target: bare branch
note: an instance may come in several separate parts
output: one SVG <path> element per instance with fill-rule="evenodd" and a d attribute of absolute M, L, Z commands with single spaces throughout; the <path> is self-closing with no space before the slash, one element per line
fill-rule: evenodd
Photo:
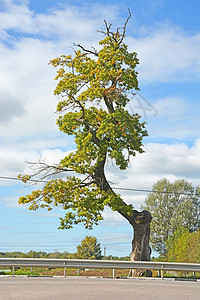
<path fill-rule="evenodd" d="M 89 80 L 85 82 L 81 85 L 80 86 L 77 90 L 77 94 L 80 90 L 81 91 L 82 88 L 87 85 L 90 81 Z"/>
<path fill-rule="evenodd" d="M 107 25 L 109 24 L 105 21 L 107 20 L 104 20 L 104 22 L 106 26 L 107 31 L 107 35 L 110 36 L 110 29 L 112 25 L 112 24 Z"/>
<path fill-rule="evenodd" d="M 94 51 L 94 52 L 98 54 L 98 52 L 96 48 L 92 46 L 91 47 Z"/>
<path fill-rule="evenodd" d="M 106 32 L 102 30 L 97 30 L 97 32 L 102 33 L 105 35 L 110 36 L 110 32 L 111 34 L 110 29 L 112 25 L 112 24 L 107 25 L 109 24 L 105 21 L 107 20 L 104 20 L 104 21 L 106 28 Z"/>
<path fill-rule="evenodd" d="M 81 187 L 88 186 L 89 186 L 95 182 L 93 180 L 88 182 L 86 182 L 90 177 L 92 179 L 91 175 L 89 175 L 81 181 L 80 185 Z"/>
<path fill-rule="evenodd" d="M 126 28 L 126 27 L 131 16 L 131 12 L 130 9 L 128 9 L 129 13 L 129 15 L 124 25 L 123 30 L 122 37 L 119 43 L 120 44 L 121 44 L 125 36 Z"/>
<path fill-rule="evenodd" d="M 98 53 L 96 49 L 93 47 L 91 47 L 95 50 L 94 51 L 87 49 L 85 49 L 82 45 L 78 44 L 75 44 L 74 42 L 74 46 L 81 48 L 83 51 L 89 54 L 92 54 L 98 57 Z"/>
<path fill-rule="evenodd" d="M 108 24 L 105 19 L 104 21 L 106 29 L 106 31 L 101 31 L 97 30 L 97 32 L 104 33 L 102 34 L 109 36 L 110 38 L 111 36 L 114 41 L 119 43 L 120 44 L 121 44 L 125 36 L 126 28 L 126 27 L 131 16 L 131 12 L 130 9 L 128 9 L 129 13 L 129 15 L 123 27 L 118 27 L 116 31 L 116 33 L 111 31 L 110 29 L 111 29 L 112 24 Z M 121 35 L 121 38 L 119 42 L 116 37 L 119 36 L 117 35 Z M 120 32 L 119 32 L 122 28 L 123 32 L 120 34 Z"/>
<path fill-rule="evenodd" d="M 49 182 L 45 179 L 55 176 L 57 176 L 62 173 L 70 172 L 74 172 L 74 170 L 72 169 L 64 168 L 59 165 L 51 165 L 47 164 L 44 160 L 42 162 L 41 157 L 38 162 L 34 162 L 26 161 L 26 162 L 34 172 L 34 174 L 29 177 L 31 178 L 30 182 L 35 182 L 32 184 L 36 184 L 42 182 Z M 39 174 L 40 176 L 40 178 L 38 180 L 37 177 Z M 32 179 L 32 178 L 36 178 L 36 179 Z"/>

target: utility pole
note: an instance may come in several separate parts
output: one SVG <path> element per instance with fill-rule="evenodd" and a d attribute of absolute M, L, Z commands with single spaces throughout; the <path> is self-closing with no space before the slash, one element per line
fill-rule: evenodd
<path fill-rule="evenodd" d="M 104 246 L 104 257 L 106 257 L 106 246 Z"/>

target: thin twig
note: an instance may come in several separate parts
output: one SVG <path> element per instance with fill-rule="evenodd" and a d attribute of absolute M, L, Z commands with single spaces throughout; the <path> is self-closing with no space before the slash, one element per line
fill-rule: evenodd
<path fill-rule="evenodd" d="M 74 46 L 81 48 L 83 51 L 94 55 L 97 56 L 98 56 L 98 54 L 96 50 L 94 51 L 88 50 L 90 49 L 85 49 L 82 45 L 78 44 L 75 44 L 74 42 Z"/>
<path fill-rule="evenodd" d="M 130 9 L 128 9 L 129 13 L 129 15 L 127 19 L 123 28 L 122 38 L 121 39 L 119 43 L 120 44 L 121 44 L 125 36 L 126 28 L 126 27 L 131 16 L 131 12 Z"/>

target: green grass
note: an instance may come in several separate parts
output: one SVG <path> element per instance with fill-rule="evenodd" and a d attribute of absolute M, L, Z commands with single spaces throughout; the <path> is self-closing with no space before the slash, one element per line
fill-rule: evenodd
<path fill-rule="evenodd" d="M 32 268 L 32 272 L 30 268 L 16 268 L 14 274 L 15 275 L 36 276 L 64 276 L 64 268 Z M 79 276 L 93 276 L 112 277 L 113 275 L 113 270 L 103 270 L 99 269 L 95 270 L 89 270 L 85 271 L 80 269 L 79 272 Z M 196 273 L 196 274 L 195 278 L 192 273 L 184 274 L 180 272 L 172 273 L 168 272 L 164 272 L 164 278 L 179 278 L 196 279 L 200 279 L 200 273 Z M 116 277 L 121 278 L 121 277 L 125 278 L 128 277 L 129 271 L 130 270 L 123 270 L 117 269 L 115 272 Z M 77 269 L 66 269 L 66 276 L 77 276 Z M 3 270 L 2 272 L 0 269 L 0 275 L 12 275 L 12 270 L 7 271 Z M 153 276 L 154 278 L 158 278 L 158 271 L 153 271 Z"/>

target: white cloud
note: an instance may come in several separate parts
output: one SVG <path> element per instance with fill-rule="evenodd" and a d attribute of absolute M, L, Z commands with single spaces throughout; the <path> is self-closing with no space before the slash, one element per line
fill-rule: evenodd
<path fill-rule="evenodd" d="M 56 72 L 54 68 L 48 66 L 48 61 L 52 58 L 66 51 L 66 47 L 72 45 L 73 41 L 83 42 L 84 45 L 95 45 L 97 36 L 95 28 L 98 28 L 99 24 L 103 24 L 102 19 L 109 16 L 109 20 L 115 20 L 117 15 L 117 10 L 113 7 L 109 11 L 102 7 L 97 10 L 97 6 L 91 6 L 89 10 L 72 7 L 67 7 L 62 9 L 51 10 L 45 14 L 36 14 L 28 9 L 26 2 L 18 2 L 5 1 L 7 10 L 1 12 L 1 29 L 5 31 L 11 29 L 21 32 L 23 34 L 26 30 L 30 35 L 21 37 L 16 39 L 9 35 L 12 48 L 5 43 L 0 44 L 0 87 L 7 96 L 7 104 L 1 97 L 0 102 L 3 101 L 3 108 L 7 107 L 11 102 L 15 102 L 17 109 L 15 110 L 11 108 L 2 120 L 9 120 L 7 126 L 0 127 L 0 132 L 2 136 L 10 137 L 13 141 L 20 138 L 33 135 L 40 139 L 47 134 L 57 135 L 58 130 L 55 124 L 57 116 L 53 113 L 56 108 L 56 102 L 53 93 L 54 88 L 56 84 L 53 79 Z M 147 36 L 137 39 L 129 38 L 130 49 L 133 42 L 138 51 L 142 57 L 141 65 L 142 67 L 141 72 L 142 76 L 148 73 L 147 77 L 156 80 L 162 80 L 161 70 L 165 70 L 164 74 L 173 79 L 173 73 L 180 69 L 179 65 L 183 66 L 184 71 L 187 66 L 189 60 L 190 67 L 197 57 L 197 48 L 198 38 L 184 36 L 184 33 L 179 32 L 174 29 L 164 27 L 153 31 L 151 36 Z M 189 51 L 189 58 L 182 60 L 186 63 L 184 64 L 177 62 L 183 58 L 176 58 L 178 51 L 161 51 L 162 47 L 166 49 L 175 44 L 178 48 L 179 42 L 183 44 L 183 57 Z M 173 57 L 173 65 L 170 65 L 170 61 L 167 56 L 170 52 Z M 48 39 L 38 38 L 46 35 L 49 34 Z M 158 69 L 156 66 L 157 57 L 160 62 Z M 192 73 L 199 64 L 196 63 L 192 69 Z M 50 36 L 54 33 L 56 37 L 56 41 Z M 169 64 L 167 69 L 162 65 Z M 189 48 L 190 43 L 194 47 Z M 13 118 L 10 121 L 11 113 Z M 149 73 L 154 75 L 149 77 Z M 9 22 L 10 18 L 14 21 Z M 10 94 L 12 93 L 12 101 Z"/>
<path fill-rule="evenodd" d="M 46 163 L 51 165 L 52 164 L 56 164 L 60 162 L 60 160 L 70 153 L 71 151 L 64 152 L 59 149 L 49 150 L 48 148 L 47 150 L 43 150 L 41 154 L 41 157 L 44 157 Z"/>
<path fill-rule="evenodd" d="M 28 169 L 24 161 L 36 161 L 40 155 L 49 160 L 58 160 L 62 151 L 57 149 L 60 147 L 64 149 L 72 149 L 73 145 L 73 138 L 69 137 L 63 137 L 56 125 L 56 120 L 57 116 L 55 113 L 57 101 L 53 95 L 53 91 L 56 85 L 54 78 L 56 71 L 54 68 L 48 65 L 49 60 L 63 53 L 67 49 L 71 51 L 69 47 L 75 42 L 84 41 L 86 45 L 91 42 L 91 45 L 95 45 L 96 31 L 103 18 L 109 14 L 105 7 L 95 11 L 94 8 L 89 11 L 72 8 L 67 8 L 51 11 L 45 14 L 36 14 L 28 9 L 26 1 L 4 1 L 5 10 L 0 12 L 0 31 L 4 33 L 4 39 L 0 38 L 0 124 L 1 145 L 0 160 L 0 172 L 2 176 L 15 176 L 19 173 L 26 173 Z M 6 181 L 1 181 L 1 184 L 13 184 Z M 20 33 L 17 37 L 13 32 Z M 49 148 L 54 149 L 53 151 L 47 149 Z"/>
<path fill-rule="evenodd" d="M 74 39 L 78 39 L 77 42 L 95 39 L 96 34 L 95 29 L 98 29 L 103 20 L 109 18 L 110 21 L 116 19 L 116 15 L 118 10 L 117 6 L 112 5 L 102 6 L 97 3 L 93 4 L 88 4 L 87 7 L 78 7 L 71 5 L 62 5 L 62 8 L 51 7 L 46 13 L 36 13 L 30 10 L 27 5 L 22 3 L 18 4 L 14 4 L 13 2 L 7 2 L 6 6 L 4 11 L 0 12 L 0 17 L 1 21 L 0 30 L 5 33 L 5 37 L 9 35 L 5 32 L 11 29 L 17 32 L 36 35 L 39 35 L 44 38 L 60 40 L 61 39 L 65 39 L 65 43 L 70 40 Z"/>
<path fill-rule="evenodd" d="M 0 204 L 2 204 L 7 207 L 16 207 L 18 202 L 18 199 L 15 197 L 10 196 L 10 197 L 8 196 L 4 196 L 6 197 L 0 197 Z"/>
<path fill-rule="evenodd" d="M 183 114 L 184 116 L 186 112 L 189 109 L 187 101 L 185 99 L 174 97 L 169 97 L 169 96 L 163 99 L 158 99 L 154 105 L 158 113 L 158 116 L 161 117 L 169 117 L 172 119 L 178 119 L 178 121 L 183 118 Z"/>
<path fill-rule="evenodd" d="M 36 14 L 28 8 L 27 1 L 16 2 L 10 1 L 4 1 L 6 10 L 0 12 L 1 23 L 0 28 L 1 35 L 0 52 L 0 100 L 1 110 L 0 133 L 2 140 L 0 156 L 1 175 L 14 176 L 27 170 L 24 160 L 36 160 L 41 154 L 53 162 L 66 153 L 58 147 L 67 150 L 73 139 L 65 138 L 59 134 L 55 124 L 57 115 L 53 114 L 56 108 L 56 101 L 53 95 L 55 69 L 47 65 L 49 60 L 69 50 L 73 42 L 79 42 L 88 47 L 96 45 L 99 37 L 95 30 L 103 27 L 103 19 L 116 22 L 119 15 L 119 10 L 113 6 L 102 7 L 95 5 L 88 9 L 69 7 L 49 11 L 45 14 Z M 188 36 L 185 32 L 168 24 L 153 29 L 138 38 L 126 37 L 130 50 L 137 50 L 140 60 L 140 73 L 141 81 L 152 82 L 159 82 L 190 80 L 196 80 L 199 75 L 199 57 L 200 37 L 198 33 Z M 116 182 L 119 187 L 151 188 L 158 179 L 165 177 L 172 179 L 181 178 L 191 180 L 194 184 L 198 184 L 199 164 L 199 139 L 190 149 L 184 142 L 170 145 L 164 144 L 146 144 L 146 153 L 136 157 L 132 162 L 132 169 L 121 173 L 116 171 L 108 170 L 111 181 Z M 188 110 L 192 113 L 197 110 L 188 108 L 188 99 L 176 98 L 172 95 L 164 98 L 155 100 L 154 105 L 159 114 L 149 122 L 150 136 L 184 138 L 192 135 L 192 139 L 198 136 L 198 119 L 194 120 L 187 116 Z M 121 192 L 125 200 L 133 203 L 138 208 L 144 200 L 146 194 L 127 192 Z M 109 219 L 108 212 L 104 212 L 104 216 Z M 117 222 L 121 217 L 116 214 Z M 13 35 L 13 31 L 21 35 Z M 9 105 L 9 111 L 4 112 Z"/>
<path fill-rule="evenodd" d="M 140 159 L 142 160 L 143 167 L 145 166 L 145 172 L 151 171 L 152 174 L 159 174 L 164 176 L 165 174 L 170 175 L 170 174 L 179 177 L 183 177 L 194 180 L 198 180 L 198 175 L 200 171 L 200 140 L 197 140 L 194 145 L 190 148 L 184 143 L 168 145 L 166 144 L 147 144 L 145 148 L 146 150 L 146 154 L 144 154 L 144 158 L 139 158 L 136 163 L 136 169 Z"/>
<path fill-rule="evenodd" d="M 19 118 L 23 115 L 25 111 L 23 103 L 11 93 L 7 92 L 4 92 L 3 90 L 1 91 L 0 92 L 0 123 L 4 123 L 3 124 L 11 122 L 13 118 Z"/>
<path fill-rule="evenodd" d="M 15 178 L 20 174 L 31 174 L 35 172 L 30 167 L 32 166 L 27 163 L 28 162 L 36 162 L 40 159 L 46 163 L 50 165 L 54 164 L 59 163 L 62 158 L 68 154 L 68 152 L 61 151 L 60 149 L 55 149 L 51 150 L 49 149 L 43 150 L 39 153 L 35 151 L 31 150 L 27 151 L 14 151 L 11 149 L 7 149 L 5 152 L 5 149 L 0 151 L 0 176 L 15 177 Z M 1 180 L 0 185 L 12 185 L 14 181 L 5 180 Z"/>
<path fill-rule="evenodd" d="M 6 126 L 0 126 L 0 131 L 2 136 L 9 137 L 14 140 L 17 138 L 29 135 L 36 134 L 40 135 L 49 132 L 55 133 L 56 129 L 55 122 L 56 115 L 54 113 L 56 107 L 56 103 L 53 96 L 53 92 L 54 86 L 53 77 L 51 73 L 51 68 L 48 67 L 48 58 L 51 57 L 52 50 L 52 46 L 48 43 L 45 44 L 39 41 L 31 39 L 26 39 L 16 44 L 14 49 L 7 49 L 3 45 L 0 57 L 0 88 L 3 92 L 3 98 L 2 96 L 2 92 L 0 93 L 1 97 L 0 103 L 4 106 L 8 106 L 12 101 L 12 106 L 8 111 L 4 118 L 7 120 L 12 111 L 12 118 Z M 17 104 L 17 109 L 13 110 L 13 102 Z M 19 115 L 21 111 L 20 118 L 14 118 Z"/>
<path fill-rule="evenodd" d="M 3 114 L 1 121 L 7 121 L 6 126 L 0 124 L 0 133 L 2 137 L 8 141 L 8 137 L 13 141 L 32 136 L 39 138 L 45 138 L 46 135 L 57 136 L 58 130 L 57 126 L 55 125 L 57 116 L 55 113 L 57 103 L 53 93 L 56 83 L 53 79 L 56 74 L 56 70 L 52 67 L 48 65 L 49 60 L 67 51 L 72 51 L 70 48 L 74 42 L 81 43 L 89 47 L 95 45 L 97 36 L 96 31 L 97 25 L 102 23 L 103 17 L 108 16 L 108 12 L 105 7 L 100 7 L 95 10 L 96 6 L 86 9 L 82 8 L 68 7 L 61 9 L 51 10 L 45 14 L 36 14 L 28 9 L 27 3 L 23 1 L 22 2 L 4 1 L 6 9 L 0 12 L 1 25 L 1 29 L 7 36 L 7 40 L 0 43 L 0 96 L 1 114 Z M 110 18 L 114 18 L 115 7 L 110 15 Z M 5 113 L 2 111 L 9 106 L 10 110 Z M 14 33 L 19 33 L 19 35 L 12 34 Z"/>
<path fill-rule="evenodd" d="M 145 35 L 136 39 L 131 37 L 128 38 L 129 49 L 137 52 L 140 60 L 139 73 L 139 77 L 141 82 L 145 81 L 150 82 L 165 82 L 189 80 L 193 81 L 199 79 L 200 71 L 200 60 L 199 56 L 200 48 L 200 33 L 190 34 L 190 35 L 172 24 L 160 24 L 152 29 L 150 28 L 146 29 Z"/>
<path fill-rule="evenodd" d="M 104 219 L 102 223 L 103 226 L 107 226 L 108 225 L 112 227 L 121 226 L 122 224 L 126 225 L 127 221 L 117 212 L 113 212 L 110 208 L 106 207 L 103 212 L 102 215 Z"/>
<path fill-rule="evenodd" d="M 108 233 L 101 234 L 99 237 L 101 244 L 106 244 L 113 243 L 113 240 L 115 244 L 124 242 L 126 243 L 130 243 L 131 245 L 132 231 L 131 227 L 129 232 L 112 232 L 112 231 Z M 101 225 L 105 226 L 105 222 Z M 113 219 L 113 216 L 112 217 Z"/>
<path fill-rule="evenodd" d="M 195 186 L 199 185 L 200 163 L 200 141 L 199 139 L 190 147 L 183 143 L 167 144 L 149 143 L 145 145 L 145 153 L 139 154 L 134 158 L 131 159 L 131 167 L 125 171 L 119 171 L 115 168 L 114 170 L 110 168 L 107 171 L 107 176 L 117 189 L 116 192 L 121 194 L 124 200 L 128 203 L 132 203 L 136 209 L 140 209 L 140 205 L 144 202 L 147 192 L 125 191 L 119 188 L 132 188 L 144 190 L 144 189 L 151 190 L 154 183 L 165 177 L 172 181 L 179 179 L 184 179 L 189 181 Z"/>
<path fill-rule="evenodd" d="M 150 138 L 156 138 L 162 140 L 165 138 L 170 139 L 174 139 L 178 141 L 193 141 L 199 137 L 200 118 L 200 108 L 198 99 L 196 95 L 193 97 L 189 95 L 183 95 L 183 97 L 171 95 L 167 92 L 168 95 L 166 97 L 155 99 L 154 97 L 150 100 L 146 99 L 142 94 L 138 93 L 134 96 L 130 97 L 131 100 L 127 106 L 128 112 L 133 113 L 137 112 L 141 115 L 143 120 L 147 122 L 146 127 L 149 133 Z M 148 95 L 151 97 L 151 94 Z"/>
<path fill-rule="evenodd" d="M 198 139 L 190 148 L 186 144 L 178 143 L 169 145 L 167 144 L 149 143 L 145 145 L 145 153 L 138 155 L 131 160 L 131 167 L 125 171 L 120 171 L 115 168 L 108 166 L 107 171 L 107 178 L 111 181 L 113 186 L 117 188 L 115 191 L 121 195 L 125 202 L 132 203 L 136 209 L 140 210 L 141 204 L 142 206 L 147 195 L 147 192 L 131 191 L 126 191 L 122 188 L 132 188 L 144 190 L 144 189 L 151 190 L 154 183 L 165 177 L 172 181 L 179 179 L 184 179 L 189 181 L 195 186 L 199 184 L 200 164 L 200 140 Z M 6 169 L 9 175 L 18 171 L 18 168 L 24 170 L 27 166 L 21 162 L 19 165 L 20 157 L 19 153 L 16 155 L 8 153 L 7 160 L 5 161 L 1 160 L 1 153 L 0 158 L 1 172 L 5 172 Z M 126 226 L 127 222 L 118 212 L 112 212 L 109 208 L 105 208 L 103 214 L 104 220 L 101 225 L 113 227 Z M 0 202 L 4 205 L 11 207 L 17 206 L 18 199 L 17 195 L 21 196 L 22 195 L 30 192 L 31 191 L 22 189 L 17 191 L 14 196 L 5 197 L 1 197 Z M 43 156 L 47 158 L 48 163 L 53 163 L 57 161 L 67 154 L 58 149 L 56 150 L 45 150 L 42 152 Z M 21 153 L 21 159 L 25 154 L 26 153 Z M 16 169 L 12 169 L 14 164 Z M 18 166 L 16 163 L 17 160 Z"/>
<path fill-rule="evenodd" d="M 148 122 L 147 129 L 148 127 L 150 137 L 158 137 L 163 138 L 176 139 L 181 141 L 192 140 L 199 138 L 199 130 L 200 124 L 199 113 L 200 115 L 199 107 L 199 103 L 192 102 L 185 98 L 171 96 L 167 96 L 167 97 L 153 101 L 153 107 L 156 109 L 157 113 L 155 117 L 151 117 L 147 120 Z"/>

